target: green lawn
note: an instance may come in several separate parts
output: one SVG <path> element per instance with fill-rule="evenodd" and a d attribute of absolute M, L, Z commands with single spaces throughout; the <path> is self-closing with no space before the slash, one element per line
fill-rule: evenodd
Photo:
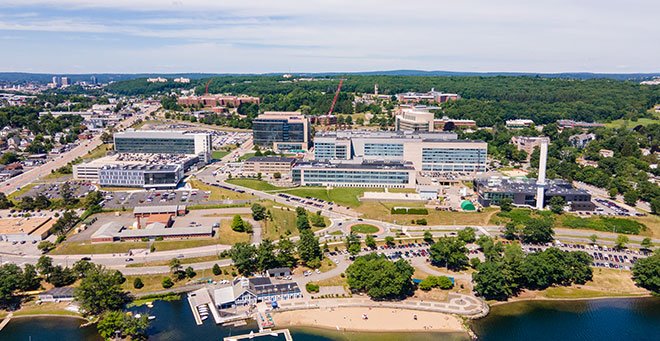
<path fill-rule="evenodd" d="M 503 225 L 510 221 L 520 225 L 525 225 L 530 219 L 542 217 L 549 217 L 555 219 L 554 228 L 565 228 L 582 229 L 629 234 L 639 234 L 647 229 L 646 225 L 635 220 L 623 218 L 603 217 L 588 217 L 584 218 L 569 214 L 556 215 L 549 211 L 535 212 L 529 209 L 516 208 L 508 212 L 500 212 L 491 219 L 491 223 Z"/>
<path fill-rule="evenodd" d="M 346 206 L 354 208 L 360 206 L 361 202 L 357 199 L 362 196 L 364 192 L 383 192 L 383 188 L 360 188 L 338 187 L 330 189 L 322 187 L 300 187 L 284 191 L 284 192 L 301 197 L 312 197 L 335 203 L 339 205 Z"/>
<path fill-rule="evenodd" d="M 230 179 L 226 181 L 228 183 L 253 189 L 260 191 L 270 191 L 283 189 L 285 188 L 274 186 L 267 182 L 262 180 L 252 179 L 246 179 L 240 178 L 242 179 Z"/>
<path fill-rule="evenodd" d="M 82 157 L 84 160 L 88 160 L 97 159 L 106 156 L 108 151 L 112 150 L 112 145 L 113 144 L 110 143 L 106 144 L 102 144 L 97 147 Z"/>
<path fill-rule="evenodd" d="M 379 228 L 373 225 L 367 224 L 356 224 L 351 226 L 351 231 L 356 233 L 367 234 L 373 234 L 379 232 Z"/>
<path fill-rule="evenodd" d="M 630 219 L 603 217 L 596 217 L 582 218 L 571 215 L 562 215 L 558 220 L 556 226 L 559 227 L 565 227 L 577 229 L 586 229 L 607 232 L 630 234 L 638 234 L 642 231 L 646 230 L 646 226 L 636 221 Z"/>
<path fill-rule="evenodd" d="M 220 160 L 221 159 L 230 153 L 230 151 L 218 150 L 216 150 L 212 152 L 212 159 Z"/>
<path fill-rule="evenodd" d="M 247 153 L 239 157 L 238 161 L 244 161 L 250 158 L 255 156 L 255 153 L 253 152 L 249 153 Z"/>
<path fill-rule="evenodd" d="M 209 185 L 199 180 L 195 179 L 190 179 L 188 182 L 192 187 L 206 192 L 211 192 L 209 196 L 208 200 L 212 201 L 216 201 L 228 199 L 234 200 L 247 199 L 253 199 L 254 197 L 250 194 L 244 193 L 240 193 L 225 189 L 214 186 Z"/>
<path fill-rule="evenodd" d="M 660 113 L 653 112 L 654 118 L 641 118 L 636 121 L 626 120 L 622 119 L 616 120 L 606 124 L 607 128 L 618 128 L 623 127 L 626 123 L 629 130 L 639 125 L 646 126 L 652 124 L 656 124 L 660 123 Z"/>

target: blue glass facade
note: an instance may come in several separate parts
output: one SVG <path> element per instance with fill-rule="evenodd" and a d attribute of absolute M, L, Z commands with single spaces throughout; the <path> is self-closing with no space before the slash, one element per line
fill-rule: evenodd
<path fill-rule="evenodd" d="M 422 171 L 435 171 L 480 172 L 485 171 L 487 153 L 487 149 L 446 148 L 422 148 Z"/>
<path fill-rule="evenodd" d="M 404 148 L 402 143 L 365 143 L 364 148 L 364 155 L 367 156 L 397 157 L 403 157 L 404 152 Z"/>

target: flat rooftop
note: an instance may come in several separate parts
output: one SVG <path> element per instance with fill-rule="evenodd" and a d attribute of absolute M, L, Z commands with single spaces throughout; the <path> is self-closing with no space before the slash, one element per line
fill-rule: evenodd
<path fill-rule="evenodd" d="M 29 234 L 33 233 L 52 218 L 48 217 L 38 218 L 32 217 L 30 218 L 6 218 L 0 219 L 0 234 L 20 234 L 22 233 Z"/>
<path fill-rule="evenodd" d="M 132 153 L 119 153 L 117 154 L 111 155 L 92 160 L 88 162 L 77 165 L 75 166 L 92 167 L 97 167 L 99 168 L 110 165 L 126 166 L 133 165 L 165 165 L 184 164 L 198 158 L 198 155 L 188 154 L 181 155 L 175 154 L 154 154 Z"/>
<path fill-rule="evenodd" d="M 292 158 L 282 157 L 264 156 L 266 157 L 252 157 L 246 160 L 246 162 L 274 162 L 291 163 L 295 162 L 296 159 Z"/>
<path fill-rule="evenodd" d="M 207 134 L 209 133 L 190 133 L 183 131 L 176 131 L 172 130 L 168 131 L 152 130 L 128 130 L 123 132 L 118 132 L 114 134 L 114 138 L 127 138 L 150 139 L 192 139 L 196 135 L 200 135 Z"/>
<path fill-rule="evenodd" d="M 409 163 L 395 162 L 385 162 L 381 161 L 369 162 L 365 161 L 361 163 L 351 162 L 333 162 L 313 161 L 311 162 L 302 162 L 295 165 L 294 169 L 304 168 L 303 169 L 321 168 L 326 169 L 341 169 L 364 170 L 414 170 L 413 165 Z"/>

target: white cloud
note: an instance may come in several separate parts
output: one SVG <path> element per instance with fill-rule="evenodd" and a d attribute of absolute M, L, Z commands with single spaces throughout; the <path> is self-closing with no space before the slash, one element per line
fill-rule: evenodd
<path fill-rule="evenodd" d="M 175 66 L 182 71 L 248 72 L 286 70 L 327 71 L 333 70 L 430 69 L 508 71 L 656 71 L 660 69 L 660 46 L 654 42 L 660 34 L 660 25 L 654 25 L 660 5 L 657 1 L 632 0 L 624 6 L 610 0 L 555 1 L 477 0 L 450 1 L 430 0 L 244 0 L 240 1 L 200 0 L 3 0 L 0 4 L 10 14 L 0 14 L 0 34 L 8 35 L 26 33 L 39 34 L 43 33 L 73 35 L 79 43 L 68 47 L 74 50 L 105 51 L 92 61 L 81 60 L 86 53 L 66 56 L 81 67 L 98 68 L 114 67 L 116 72 L 135 67 L 148 72 L 158 65 Z M 0 55 L 1 64 L 27 68 L 29 59 L 15 53 Z M 59 68 L 66 64 L 52 55 L 46 55 L 43 64 Z M 109 40 L 123 39 L 128 46 L 98 46 L 103 37 Z M 110 61 L 130 54 L 130 65 Z M 25 49 L 27 45 L 19 42 L 14 47 Z"/>

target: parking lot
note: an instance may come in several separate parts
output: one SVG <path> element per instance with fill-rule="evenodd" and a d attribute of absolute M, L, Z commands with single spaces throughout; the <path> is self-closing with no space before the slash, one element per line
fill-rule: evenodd
<path fill-rule="evenodd" d="M 19 199 L 26 196 L 35 197 L 39 195 L 45 195 L 49 199 L 61 199 L 61 188 L 64 183 L 53 183 L 51 184 L 38 184 L 33 187 L 29 190 L 22 194 L 16 197 Z M 70 181 L 66 183 L 68 183 L 73 191 L 74 196 L 77 198 L 82 198 L 86 196 L 89 192 L 95 190 L 95 186 L 90 183 L 82 181 Z"/>
<path fill-rule="evenodd" d="M 114 209 L 124 208 L 128 209 L 137 206 L 175 205 L 188 205 L 211 204 L 208 200 L 210 193 L 196 189 L 188 190 L 172 190 L 120 192 L 103 192 L 104 200 L 103 205 L 105 208 Z"/>
<path fill-rule="evenodd" d="M 630 249 L 618 250 L 611 247 L 595 245 L 571 244 L 563 244 L 559 245 L 553 245 L 553 246 L 565 251 L 584 251 L 592 257 L 593 261 L 592 265 L 596 267 L 611 268 L 616 269 L 629 270 L 638 259 L 647 257 L 647 253 L 643 251 L 633 250 Z M 527 253 L 539 252 L 546 249 L 551 246 L 542 246 L 526 244 L 522 244 L 523 250 Z"/>

